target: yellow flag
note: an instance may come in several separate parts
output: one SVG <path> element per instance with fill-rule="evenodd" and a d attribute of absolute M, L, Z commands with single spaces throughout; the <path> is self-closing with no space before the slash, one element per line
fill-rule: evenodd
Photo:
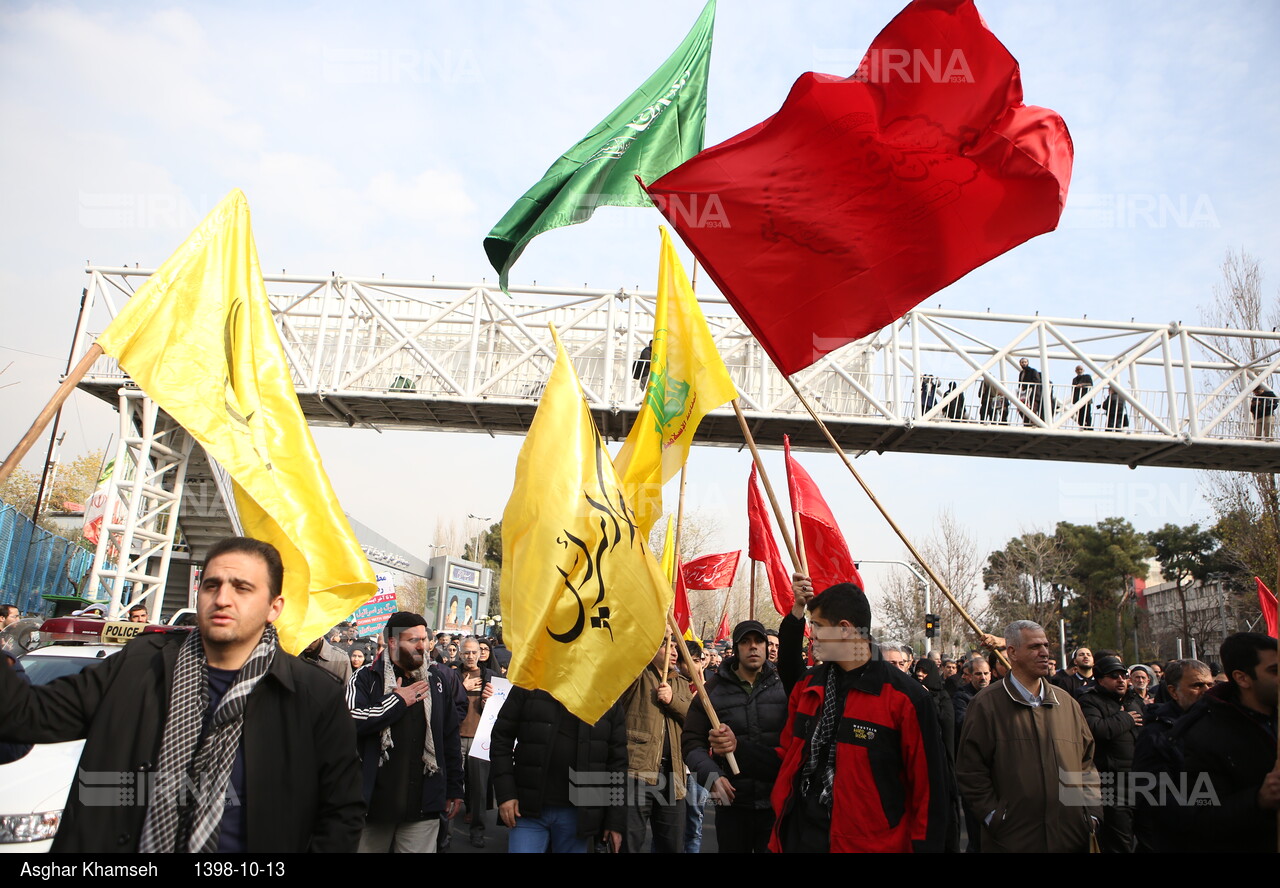
<path fill-rule="evenodd" d="M 661 246 L 655 324 L 649 380 L 644 402 L 631 430 L 614 462 L 642 531 L 647 535 L 662 513 L 661 487 L 684 466 L 696 428 L 707 413 L 737 397 L 736 389 L 719 354 L 666 228 L 661 226 Z"/>
<path fill-rule="evenodd" d="M 661 568 L 668 581 L 674 588 L 675 574 L 674 525 L 674 518 L 669 516 L 665 534 L 661 558 Z"/>
<path fill-rule="evenodd" d="M 580 719 L 592 725 L 605 713 L 653 657 L 665 637 L 671 591 L 624 496 L 569 359 L 556 336 L 557 358 L 517 462 L 515 485 L 503 516 L 503 569 L 500 588 L 504 634 L 514 653 L 507 678 L 520 687 L 546 690 Z"/>
<path fill-rule="evenodd" d="M 250 225 L 248 202 L 238 188 L 225 197 L 180 247 L 136 292 L 97 342 L 153 400 L 187 430 L 233 478 L 236 502 L 245 535 L 273 544 L 280 551 L 284 565 L 284 610 L 276 624 L 283 649 L 295 654 L 353 612 L 376 592 L 375 579 L 332 489 L 298 403 L 285 355 L 273 322 Z"/>

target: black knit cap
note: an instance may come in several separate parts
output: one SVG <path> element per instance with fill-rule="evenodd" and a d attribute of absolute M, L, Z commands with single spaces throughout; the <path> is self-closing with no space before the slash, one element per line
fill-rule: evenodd
<path fill-rule="evenodd" d="M 390 616 L 385 628 L 388 638 L 394 631 L 419 626 L 427 627 L 427 622 L 424 616 L 416 612 L 398 611 Z"/>

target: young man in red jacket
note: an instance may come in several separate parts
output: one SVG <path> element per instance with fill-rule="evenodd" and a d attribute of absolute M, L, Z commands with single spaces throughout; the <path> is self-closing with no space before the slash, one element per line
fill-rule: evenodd
<path fill-rule="evenodd" d="M 771 796 L 776 822 L 769 848 L 775 852 L 884 852 L 943 851 L 952 804 L 952 782 L 933 704 L 921 683 L 885 662 L 870 639 L 871 612 L 864 592 L 855 584 L 841 583 L 826 590 L 808 603 L 815 658 L 823 662 L 798 681 L 790 696 L 788 718 L 780 740 L 781 767 Z M 724 729 L 711 735 L 713 751 L 722 754 L 734 741 Z"/>

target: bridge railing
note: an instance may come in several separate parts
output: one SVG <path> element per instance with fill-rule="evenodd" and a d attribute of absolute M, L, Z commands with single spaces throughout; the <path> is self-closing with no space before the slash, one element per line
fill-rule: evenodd
<path fill-rule="evenodd" d="M 830 419 L 906 426 L 948 423 L 1003 425 L 1050 435 L 1083 435 L 1072 381 L 1080 365 L 1095 381 L 1088 394 L 1093 431 L 1190 441 L 1256 441 L 1249 394 L 1280 367 L 1280 333 L 1190 326 L 917 309 L 874 335 L 829 354 L 794 378 L 818 410 Z M 547 323 L 554 323 L 575 364 L 589 402 L 597 409 L 636 410 L 644 393 L 632 374 L 652 334 L 655 295 L 633 291 L 516 289 L 510 297 L 485 285 L 282 275 L 265 277 L 298 393 L 340 398 L 536 401 L 551 367 L 553 352 Z M 712 333 L 741 394 L 744 411 L 758 416 L 795 417 L 805 413 L 788 384 L 723 299 L 702 301 Z M 82 310 L 79 332 L 84 349 L 148 271 L 90 266 L 89 295 Z M 103 357 L 90 372 L 94 380 L 123 378 L 113 359 Z M 1023 359 L 1046 382 L 1039 390 L 1018 382 Z M 931 402 L 921 394 L 930 379 L 938 386 Z"/>

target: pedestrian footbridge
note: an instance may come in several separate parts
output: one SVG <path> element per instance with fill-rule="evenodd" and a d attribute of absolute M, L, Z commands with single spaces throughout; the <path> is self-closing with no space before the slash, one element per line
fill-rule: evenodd
<path fill-rule="evenodd" d="M 1272 473 L 1280 470 L 1280 447 L 1251 413 L 1251 391 L 1280 368 L 1280 333 L 1215 329 L 1175 323 L 1147 323 L 918 309 L 878 333 L 832 352 L 792 379 L 849 454 L 894 451 Z M 265 279 L 301 407 L 312 425 L 521 435 L 529 428 L 555 356 L 548 323 L 554 323 L 572 359 L 598 426 L 611 440 L 625 437 L 641 404 L 646 367 L 640 357 L 652 334 L 656 294 L 623 290 L 512 288 L 511 297 L 485 284 L 280 274 Z M 239 529 L 228 478 L 219 467 L 131 383 L 110 357 L 95 362 L 79 387 L 119 407 L 122 425 L 111 495 L 122 504 L 109 509 L 88 589 L 108 587 L 114 614 L 143 599 L 159 614 L 175 547 L 197 562 L 212 541 Z M 741 407 L 760 447 L 779 448 L 785 433 L 797 449 L 827 450 L 827 442 L 789 385 L 724 299 L 701 301 L 716 344 L 739 390 Z M 150 272 L 139 269 L 90 266 L 72 357 L 75 364 Z M 744 438 L 731 408 L 724 406 L 702 421 L 697 443 L 741 448 Z"/>

